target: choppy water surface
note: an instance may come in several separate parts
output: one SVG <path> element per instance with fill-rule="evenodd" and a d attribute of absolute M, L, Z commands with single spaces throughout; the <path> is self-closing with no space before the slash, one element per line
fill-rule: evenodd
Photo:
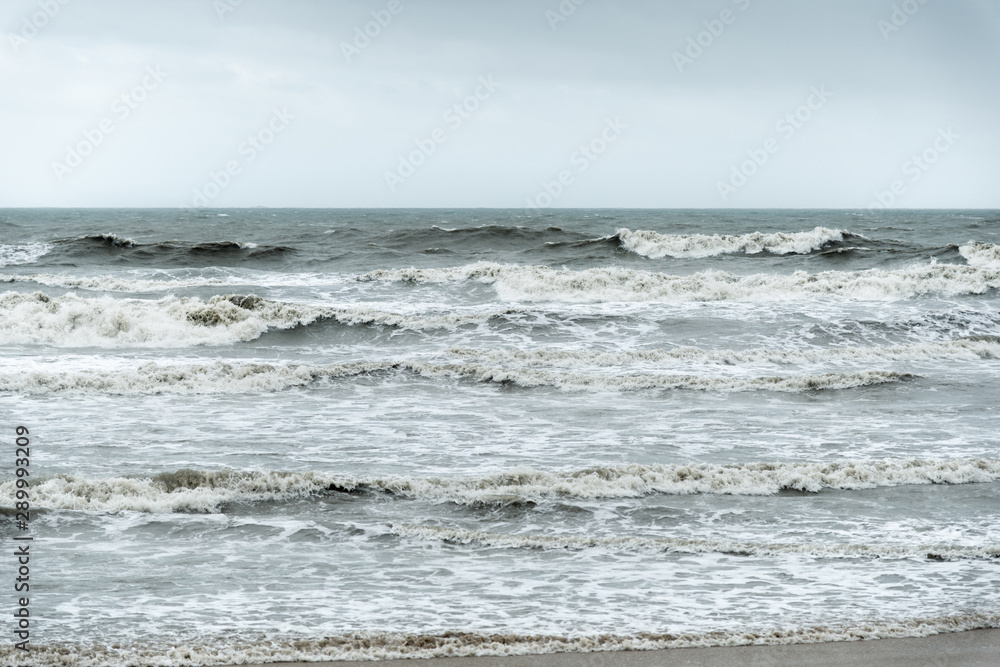
<path fill-rule="evenodd" d="M 338 211 L 253 209 L 228 211 L 120 210 L 0 210 L 0 415 L 32 429 L 33 599 L 37 664 L 132 664 L 206 664 L 258 660 L 511 653 L 915 635 L 1000 624 L 1000 460 L 997 413 L 1000 376 L 1000 211 L 689 211 Z M 0 476 L 2 505 L 14 505 L 13 475 Z"/>

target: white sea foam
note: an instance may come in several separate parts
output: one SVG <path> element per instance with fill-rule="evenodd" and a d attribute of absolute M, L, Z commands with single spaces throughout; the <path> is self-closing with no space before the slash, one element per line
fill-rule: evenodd
<path fill-rule="evenodd" d="M 466 313 L 416 314 L 393 313 L 364 305 L 325 307 L 278 302 L 251 296 L 218 296 L 208 299 L 167 297 L 159 300 L 117 299 L 110 297 L 82 298 L 73 294 L 54 297 L 39 293 L 7 293 L 0 296 L 0 344 L 45 344 L 57 346 L 146 346 L 179 347 L 199 345 L 228 344 L 256 339 L 269 330 L 294 328 L 324 319 L 332 319 L 348 325 L 374 324 L 416 329 L 453 328 L 470 323 L 481 323 L 510 310 Z"/>
<path fill-rule="evenodd" d="M 757 254 L 765 251 L 775 254 L 805 254 L 822 248 L 832 242 L 843 242 L 846 231 L 817 227 L 810 231 L 790 233 L 767 233 L 755 232 L 743 235 L 664 235 L 652 231 L 619 229 L 616 234 L 622 248 L 630 252 L 650 258 L 657 259 L 667 256 L 678 258 L 700 258 L 733 253 Z"/>
<path fill-rule="evenodd" d="M 112 512 L 132 511 L 161 513 L 182 512 L 219 512 L 226 503 L 274 501 L 329 492 L 364 492 L 388 494 L 402 498 L 473 505 L 503 505 L 573 499 L 585 500 L 639 498 L 651 495 L 683 495 L 700 494 L 766 496 L 786 491 L 817 493 L 824 489 L 855 490 L 911 485 L 988 483 L 1000 480 L 1000 459 L 971 458 L 967 459 L 845 460 L 827 463 L 755 463 L 724 465 L 700 464 L 597 466 L 576 471 L 550 472 L 522 468 L 467 478 L 420 477 L 359 477 L 330 473 L 310 472 L 300 473 L 265 471 L 202 471 L 184 470 L 148 478 L 91 478 L 67 474 L 33 481 L 32 504 L 39 508 Z M 13 480 L 0 482 L 0 505 L 13 507 L 17 488 Z"/>
<path fill-rule="evenodd" d="M 488 532 L 430 526 L 421 526 L 401 524 L 392 526 L 392 532 L 398 536 L 422 538 L 466 545 L 479 545 L 498 548 L 562 550 L 604 549 L 614 551 L 646 551 L 670 553 L 718 553 L 751 556 L 805 555 L 822 558 L 908 558 L 941 560 L 1000 559 L 1000 545 L 984 546 L 872 544 L 828 544 L 820 542 L 785 543 L 765 543 L 687 538 L 653 538 L 634 536 L 617 537 L 562 535 L 555 536 Z"/>
<path fill-rule="evenodd" d="M 784 490 L 816 493 L 824 489 L 854 490 L 903 485 L 984 483 L 1000 480 L 1000 459 L 883 460 L 845 460 L 832 463 L 756 463 L 725 465 L 706 464 L 597 466 L 583 470 L 553 473 L 524 468 L 471 479 L 434 478 L 358 480 L 355 486 L 341 484 L 346 488 L 366 488 L 419 498 L 449 501 L 466 504 L 505 504 L 569 498 L 585 499 L 634 498 L 657 494 L 678 495 L 701 494 L 734 495 L 772 495 Z"/>
<path fill-rule="evenodd" d="M 453 378 L 530 387 L 553 387 L 567 391 L 629 391 L 653 389 L 682 389 L 731 392 L 746 391 L 798 392 L 831 389 L 844 389 L 898 382 L 916 376 L 888 371 L 869 371 L 776 377 L 718 377 L 691 375 L 636 374 L 597 375 L 574 373 L 557 373 L 528 369 L 511 369 L 474 363 L 455 364 L 397 360 L 320 365 L 217 361 L 197 364 L 162 364 L 146 362 L 133 369 L 80 369 L 51 371 L 37 365 L 17 368 L 0 368 L 0 390 L 32 394 L 62 392 L 128 395 L 153 394 L 223 394 L 274 391 L 304 386 L 323 379 L 333 379 L 395 370 L 406 371 L 433 378 Z"/>
<path fill-rule="evenodd" d="M 759 348 L 742 350 L 714 349 L 701 349 L 689 347 L 619 351 L 540 349 L 482 349 L 452 348 L 449 353 L 462 357 L 497 363 L 543 365 L 565 368 L 576 368 L 587 365 L 600 366 L 621 366 L 629 364 L 644 364 L 666 366 L 697 364 L 714 364 L 728 366 L 759 364 L 802 364 L 846 361 L 853 362 L 916 361 L 946 359 L 963 360 L 1000 359 L 1000 338 L 979 337 L 958 339 L 951 341 L 877 347 L 809 348 L 784 350 Z"/>
<path fill-rule="evenodd" d="M 255 339 L 271 328 L 285 329 L 313 322 L 323 314 L 312 307 L 277 303 L 251 297 L 214 297 L 207 302 L 194 298 L 168 298 L 155 301 L 106 297 L 82 298 L 72 294 L 54 297 L 41 294 L 8 293 L 0 296 L 0 344 L 46 344 L 60 346 L 179 346 L 230 343 Z"/>
<path fill-rule="evenodd" d="M 133 278 L 118 276 L 75 276 L 51 274 L 30 274 L 28 275 L 10 275 L 0 276 L 0 282 L 27 283 L 67 289 L 81 289 L 91 291 L 138 293 L 151 293 L 195 287 L 218 287 L 227 286 L 232 287 L 253 284 L 247 281 L 234 278 L 201 277 L 164 280 Z"/>
<path fill-rule="evenodd" d="M 1000 245 L 970 241 L 970 243 L 959 248 L 960 254 L 966 259 L 967 263 L 971 266 L 995 269 L 1000 268 Z"/>
<path fill-rule="evenodd" d="M 394 269 L 373 271 L 358 278 L 367 281 L 400 281 L 426 283 L 473 281 L 492 285 L 501 299 L 512 301 L 619 302 L 763 301 L 783 301 L 814 297 L 834 297 L 855 300 L 897 300 L 929 295 L 953 296 L 984 293 L 1000 286 L 1000 267 L 980 267 L 934 263 L 891 270 L 873 269 L 848 272 L 831 271 L 812 273 L 738 275 L 726 272 L 706 272 L 682 276 L 614 267 L 573 270 L 482 262 L 466 266 L 447 269 Z"/>
<path fill-rule="evenodd" d="M 654 389 L 681 389 L 728 392 L 761 391 L 795 392 L 830 389 L 845 389 L 891 383 L 915 378 L 915 375 L 888 371 L 870 371 L 767 377 L 720 377 L 693 375 L 635 374 L 602 375 L 575 373 L 556 373 L 532 369 L 508 369 L 478 364 L 436 364 L 408 362 L 405 367 L 426 376 L 450 375 L 482 382 L 508 383 L 523 387 L 554 387 L 567 391 L 632 391 Z"/>
<path fill-rule="evenodd" d="M 326 366 L 290 365 L 275 365 L 266 363 L 214 361 L 196 364 L 160 364 L 153 362 L 142 363 L 133 369 L 97 370 L 50 371 L 28 368 L 0 370 L 0 390 L 34 394 L 57 393 L 66 392 L 71 393 L 129 395 L 158 394 L 231 394 L 276 391 L 307 385 L 324 378 L 349 377 L 393 368 L 392 362 L 380 363 L 335 364 Z"/>
<path fill-rule="evenodd" d="M 173 473 L 166 473 L 150 478 L 107 478 L 95 479 L 70 475 L 62 475 L 34 481 L 32 485 L 32 505 L 39 508 L 112 512 L 132 511 L 154 513 L 195 512 L 217 513 L 226 503 L 272 501 L 310 495 L 324 490 L 332 483 L 333 477 L 329 475 L 308 473 L 206 471 L 181 470 Z M 16 489 L 13 481 L 0 483 L 0 504 L 13 506 Z"/>
<path fill-rule="evenodd" d="M 704 632 L 644 633 L 633 635 L 527 635 L 512 633 L 443 632 L 439 634 L 384 632 L 357 632 L 314 639 L 298 638 L 283 640 L 276 638 L 241 639 L 233 636 L 203 639 L 191 642 L 147 643 L 108 642 L 97 645 L 57 644 L 32 644 L 31 659 L 34 667 L 52 667 L 70 665 L 77 667 L 193 667 L 280 662 L 359 661 L 448 657 L 535 655 L 574 652 L 579 653 L 654 650 L 720 646 L 781 645 L 919 637 L 978 629 L 1000 627 L 1000 613 L 962 613 L 946 616 L 780 628 L 744 626 L 738 629 Z M 0 664 L 19 664 L 23 658 L 10 642 L 0 646 Z"/>
<path fill-rule="evenodd" d="M 0 244 L 0 267 L 12 265 L 30 264 L 35 262 L 53 249 L 52 245 L 44 243 L 32 243 L 21 245 L 14 245 Z"/>
<path fill-rule="evenodd" d="M 33 284 L 66 289 L 79 289 L 91 291 L 138 293 L 170 292 L 181 289 L 203 287 L 328 287 L 343 284 L 345 277 L 335 274 L 286 274 L 241 272 L 223 277 L 213 276 L 199 276 L 158 279 L 126 274 L 81 276 L 54 274 L 42 274 L 0 275 L 0 282 Z"/>

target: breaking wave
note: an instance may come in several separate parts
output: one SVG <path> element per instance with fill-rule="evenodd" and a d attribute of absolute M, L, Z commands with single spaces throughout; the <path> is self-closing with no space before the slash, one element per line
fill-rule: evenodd
<path fill-rule="evenodd" d="M 1000 459 L 843 460 L 829 463 L 754 463 L 723 465 L 701 463 L 662 465 L 597 466 L 576 471 L 550 472 L 521 468 L 468 478 L 414 477 L 357 477 L 323 472 L 217 471 L 184 470 L 143 478 L 122 477 L 94 479 L 70 474 L 37 479 L 32 484 L 32 504 L 38 508 L 114 512 L 130 511 L 160 513 L 185 512 L 219 513 L 228 503 L 274 501 L 332 493 L 363 493 L 386 494 L 400 498 L 472 505 L 506 505 L 572 499 L 586 500 L 636 498 L 654 495 L 683 495 L 700 494 L 762 496 L 787 491 L 816 493 L 825 489 L 856 490 L 909 485 L 987 483 L 1000 480 Z M 11 507 L 15 501 L 15 481 L 0 482 L 0 505 Z"/>
<path fill-rule="evenodd" d="M 390 360 L 319 365 L 307 365 L 217 361 L 209 363 L 181 365 L 162 365 L 152 362 L 143 363 L 135 369 L 52 371 L 24 368 L 16 370 L 0 370 L 0 390 L 33 394 L 63 392 L 129 395 L 154 394 L 223 394 L 274 391 L 303 386 L 319 381 L 390 371 L 408 371 L 425 377 L 464 379 L 487 383 L 510 384 L 525 388 L 552 387 L 567 391 L 629 391 L 655 389 L 681 389 L 728 392 L 755 391 L 794 392 L 852 388 L 897 382 L 912 379 L 915 375 L 886 371 L 870 371 L 777 377 L 714 377 L 691 375 L 636 374 L 632 375 L 594 375 L 550 372 L 527 369 L 513 369 L 477 364 L 456 364 Z"/>
<path fill-rule="evenodd" d="M 1000 268 L 1000 245 L 977 242 L 972 242 L 959 248 L 960 253 L 970 266 L 995 269 Z"/>
<path fill-rule="evenodd" d="M 580 550 L 598 548 L 616 551 L 645 551 L 688 554 L 715 553 L 745 556 L 766 556 L 803 555 L 822 558 L 914 558 L 940 561 L 990 559 L 1000 558 L 1000 545 L 982 547 L 943 545 L 848 544 L 800 543 L 760 543 L 688 538 L 609 537 L 564 535 L 552 536 L 486 532 L 430 526 L 394 525 L 391 530 L 395 535 L 429 539 L 464 545 L 475 544 L 498 548 L 560 550 Z"/>
<path fill-rule="evenodd" d="M 366 306 L 323 307 L 277 302 L 254 296 L 227 295 L 213 297 L 206 301 L 191 297 L 169 297 L 157 300 L 117 299 L 110 297 L 82 298 L 72 294 L 55 297 L 38 292 L 0 294 L 0 344 L 44 344 L 58 346 L 151 346 L 174 347 L 227 344 L 257 339 L 267 331 L 305 326 L 321 320 L 334 320 L 346 325 L 381 325 L 412 329 L 454 328 L 466 324 L 483 322 L 511 311 L 507 309 L 487 312 L 427 314 L 412 315 L 389 312 Z"/>
<path fill-rule="evenodd" d="M 500 363 L 516 363 L 571 368 L 587 365 L 612 367 L 636 363 L 668 366 L 694 364 L 713 364 L 732 366 L 764 363 L 785 365 L 834 362 L 839 361 L 862 362 L 912 361 L 944 359 L 966 360 L 987 359 L 1000 359 L 1000 337 L 980 337 L 963 338 L 951 341 L 877 347 L 813 348 L 784 350 L 780 349 L 710 350 L 687 347 L 625 351 L 565 350 L 478 349 L 452 348 L 449 353 L 462 357 Z"/>
<path fill-rule="evenodd" d="M 270 638 L 245 639 L 232 636 L 183 642 L 131 644 L 124 642 L 85 646 L 32 644 L 31 652 L 34 667 L 53 667 L 66 665 L 68 656 L 76 667 L 200 667 L 272 662 L 360 661 L 449 657 L 542 655 L 547 654 L 658 650 L 682 648 L 805 644 L 898 638 L 928 637 L 939 634 L 1000 627 L 1000 614 L 979 612 L 932 617 L 780 628 L 744 627 L 740 629 L 665 633 L 649 632 L 631 635 L 529 635 L 510 633 L 445 632 L 432 634 L 367 631 L 313 639 L 297 638 L 285 640 Z M 0 647 L 0 663 L 17 664 L 22 658 L 10 642 Z"/>
<path fill-rule="evenodd" d="M 242 275 L 180 277 L 161 279 L 153 278 L 125 277 L 110 275 L 76 276 L 72 275 L 44 274 L 0 275 L 0 282 L 15 283 L 32 283 L 49 287 L 106 292 L 145 293 L 168 292 L 187 288 L 206 287 L 325 287 L 342 284 L 346 279 L 336 274 L 309 273 L 305 274 L 268 273 L 259 272 Z"/>
<path fill-rule="evenodd" d="M 817 227 L 811 231 L 791 233 L 764 233 L 758 232 L 742 235 L 665 235 L 651 231 L 619 229 L 613 238 L 617 239 L 624 250 L 653 259 L 658 259 L 668 256 L 676 258 L 701 258 L 734 253 L 755 254 L 766 252 L 777 254 L 805 254 L 822 249 L 830 244 L 843 242 L 846 237 L 857 236 L 845 231 Z"/>
<path fill-rule="evenodd" d="M 674 275 L 614 267 L 573 270 L 482 262 L 461 267 L 446 269 L 394 269 L 373 271 L 358 277 L 363 281 L 434 283 L 473 281 L 492 285 L 501 299 L 513 301 L 622 302 L 775 301 L 800 299 L 805 296 L 845 298 L 855 300 L 897 300 L 929 295 L 954 296 L 983 293 L 1000 287 L 1000 267 L 982 267 L 935 263 L 892 270 L 872 269 L 848 272 L 831 271 L 812 273 L 738 275 L 726 272 L 706 272 L 689 275 Z"/>

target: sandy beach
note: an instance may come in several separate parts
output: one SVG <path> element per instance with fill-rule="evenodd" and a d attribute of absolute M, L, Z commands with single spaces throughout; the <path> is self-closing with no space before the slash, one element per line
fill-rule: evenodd
<path fill-rule="evenodd" d="M 635 651 L 551 654 L 543 655 L 442 658 L 419 660 L 393 660 L 378 662 L 381 666 L 436 667 L 659 667 L 688 666 L 711 667 L 793 666 L 830 667 L 846 665 L 965 667 L 994 667 L 1000 663 L 1000 628 L 934 635 L 929 637 L 807 644 L 677 649 L 658 651 Z M 333 667 L 363 664 L 358 662 L 336 661 L 332 662 L 287 663 L 270 663 L 286 667 Z"/>

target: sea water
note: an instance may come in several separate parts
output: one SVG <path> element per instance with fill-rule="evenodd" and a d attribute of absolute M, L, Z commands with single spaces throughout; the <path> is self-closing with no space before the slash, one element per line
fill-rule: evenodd
<path fill-rule="evenodd" d="M 0 461 L 1 534 L 8 545 L 15 534 L 14 428 L 31 431 L 31 659 L 38 665 L 162 665 L 620 649 L 905 636 L 1000 625 L 1000 211 L 286 210 L 0 210 L 0 405 L 8 461 Z M 11 623 L 2 661 L 18 660 Z"/>

